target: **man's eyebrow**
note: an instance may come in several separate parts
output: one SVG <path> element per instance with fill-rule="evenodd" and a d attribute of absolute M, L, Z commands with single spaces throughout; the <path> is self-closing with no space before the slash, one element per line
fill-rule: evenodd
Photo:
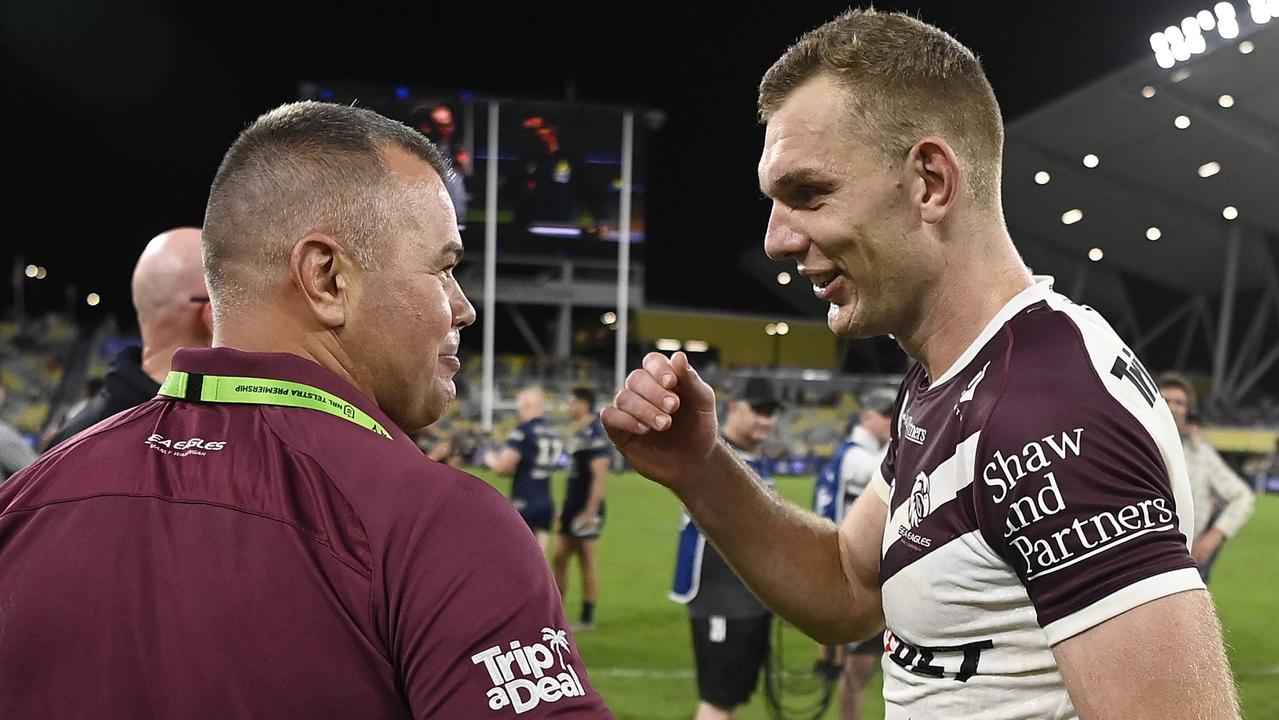
<path fill-rule="evenodd" d="M 446 243 L 440 250 L 439 255 L 442 258 L 449 259 L 451 258 L 454 264 L 460 263 L 464 254 L 464 249 L 462 244 L 455 240 Z"/>
<path fill-rule="evenodd" d="M 772 186 L 773 194 L 781 193 L 792 187 L 808 184 L 824 184 L 829 182 L 831 178 L 828 174 L 820 170 L 812 168 L 796 168 L 787 171 L 773 181 Z M 766 196 L 771 196 L 769 189 L 761 185 L 761 192 Z"/>

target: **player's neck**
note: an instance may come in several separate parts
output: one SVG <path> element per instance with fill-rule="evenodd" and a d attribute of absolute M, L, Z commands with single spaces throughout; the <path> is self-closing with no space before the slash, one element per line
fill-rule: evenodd
<path fill-rule="evenodd" d="M 933 286 L 932 291 L 920 304 L 915 325 L 906 332 L 897 334 L 898 342 L 909 355 L 921 363 L 930 379 L 936 379 L 946 373 L 1007 303 L 1034 283 L 1032 275 L 1016 253 L 1010 240 L 992 243 L 991 251 L 968 253 L 946 268 L 945 275 Z"/>

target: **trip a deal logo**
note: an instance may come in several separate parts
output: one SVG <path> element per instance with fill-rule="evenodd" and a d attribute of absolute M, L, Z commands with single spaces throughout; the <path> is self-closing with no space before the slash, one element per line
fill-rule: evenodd
<path fill-rule="evenodd" d="M 484 665 L 493 687 L 486 692 L 489 710 L 498 710 L 510 707 L 518 716 L 545 703 L 553 703 L 567 697 L 576 697 L 584 694 L 583 687 L 572 665 L 565 662 L 564 653 L 571 653 L 566 631 L 544 627 L 542 631 L 541 642 L 523 645 L 517 640 L 510 642 L 508 647 L 495 645 L 473 655 L 470 660 L 476 665 Z"/>

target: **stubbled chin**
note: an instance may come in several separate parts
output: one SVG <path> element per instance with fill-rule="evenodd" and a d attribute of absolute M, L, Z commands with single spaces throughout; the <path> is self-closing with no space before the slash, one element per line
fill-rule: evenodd
<path fill-rule="evenodd" d="M 829 329 L 838 336 L 846 338 L 855 338 L 860 337 L 853 323 L 853 309 L 847 306 L 831 303 L 828 309 L 827 321 Z"/>

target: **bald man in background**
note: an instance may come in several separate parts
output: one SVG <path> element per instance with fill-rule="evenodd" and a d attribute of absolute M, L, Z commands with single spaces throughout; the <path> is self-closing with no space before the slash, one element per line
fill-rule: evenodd
<path fill-rule="evenodd" d="M 79 413 L 66 422 L 47 445 L 52 447 L 107 418 L 153 398 L 169 371 L 173 354 L 179 347 L 209 347 L 212 336 L 212 316 L 201 258 L 201 229 L 185 227 L 163 232 L 150 241 L 136 263 L 132 278 L 132 297 L 143 346 L 128 346 L 113 359 L 102 389 Z"/>

